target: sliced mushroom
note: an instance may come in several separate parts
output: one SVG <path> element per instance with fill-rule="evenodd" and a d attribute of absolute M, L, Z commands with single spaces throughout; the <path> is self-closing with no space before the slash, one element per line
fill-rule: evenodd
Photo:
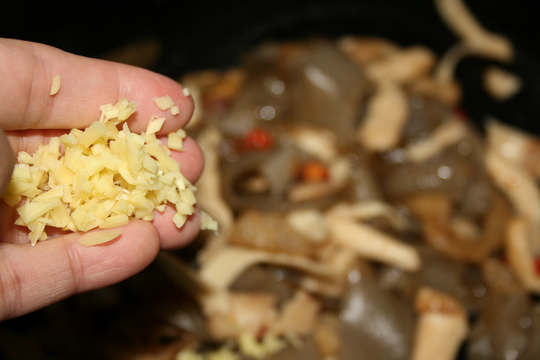
<path fill-rule="evenodd" d="M 447 24 L 471 49 L 475 50 L 478 54 L 503 61 L 511 61 L 514 56 L 514 51 L 511 42 L 505 37 L 490 32 L 481 26 L 470 11 L 465 5 L 462 0 L 437 0 L 435 3 L 440 15 Z"/>
<path fill-rule="evenodd" d="M 319 261 L 331 267 L 336 275 L 332 278 L 309 275 L 303 276 L 300 282 L 301 287 L 312 293 L 319 294 L 329 297 L 339 297 L 346 291 L 347 285 L 345 281 L 348 275 L 357 262 L 358 254 L 345 247 L 336 244 L 332 244 L 319 254 Z"/>
<path fill-rule="evenodd" d="M 518 130 L 494 119 L 490 119 L 487 124 L 487 129 L 488 143 L 490 148 L 503 158 L 519 166 L 524 168 L 536 177 L 540 177 L 540 140 L 536 137 Z"/>
<path fill-rule="evenodd" d="M 337 140 L 335 134 L 327 129 L 303 126 L 294 128 L 288 133 L 298 148 L 307 153 L 327 163 L 333 161 L 337 156 Z"/>
<path fill-rule="evenodd" d="M 317 276 L 326 277 L 331 277 L 336 275 L 335 269 L 325 264 L 321 264 L 303 257 L 284 254 L 275 254 L 259 251 L 245 249 L 237 247 L 229 246 L 218 251 L 206 260 L 199 274 L 200 278 L 210 287 L 216 289 L 225 289 L 245 270 L 251 266 L 256 264 L 265 263 L 280 265 L 295 268 Z"/>
<path fill-rule="evenodd" d="M 494 182 L 508 197 L 510 201 L 519 214 L 529 221 L 533 235 L 530 240 L 534 246 L 533 251 L 540 251 L 540 237 L 536 236 L 540 231 L 540 191 L 537 186 L 534 178 L 525 170 L 517 166 L 506 160 L 492 150 L 486 154 L 485 163 L 486 167 Z"/>
<path fill-rule="evenodd" d="M 461 60 L 467 56 L 474 54 L 474 51 L 465 43 L 461 42 L 456 44 L 446 51 L 446 52 L 442 57 L 436 67 L 433 77 L 436 82 L 443 84 L 449 84 L 455 82 L 455 74 L 458 64 Z"/>
<path fill-rule="evenodd" d="M 221 136 L 218 130 L 212 127 L 207 127 L 199 136 L 197 140 L 205 156 L 205 169 L 197 184 L 200 194 L 198 198 L 200 206 L 212 215 L 218 222 L 222 233 L 227 234 L 231 229 L 233 222 L 233 217 L 231 209 L 225 201 L 221 193 L 221 179 L 219 167 L 218 148 L 221 140 Z"/>
<path fill-rule="evenodd" d="M 529 238 L 531 234 L 530 226 L 526 220 L 518 217 L 511 220 L 508 224 L 506 238 L 506 256 L 511 267 L 516 276 L 527 290 L 540 294 L 540 277 L 535 270 L 535 259 L 530 244 Z"/>
<path fill-rule="evenodd" d="M 484 71 L 483 81 L 484 89 L 493 97 L 498 100 L 506 100 L 510 98 L 520 91 L 522 84 L 521 79 L 516 75 L 497 67 L 491 66 Z"/>
<path fill-rule="evenodd" d="M 329 314 L 324 314 L 319 320 L 319 322 L 315 329 L 314 340 L 318 350 L 324 358 L 340 358 L 339 355 L 342 349 L 343 343 L 340 334 L 340 328 L 339 319 Z"/>
<path fill-rule="evenodd" d="M 224 339 L 236 337 L 245 333 L 257 333 L 262 329 L 272 327 L 277 318 L 276 299 L 272 294 L 256 293 L 232 293 L 222 292 L 203 298 L 203 305 L 204 311 L 208 319 L 208 328 L 212 336 L 216 339 Z"/>
<path fill-rule="evenodd" d="M 448 146 L 455 144 L 464 138 L 468 132 L 467 127 L 459 120 L 454 117 L 438 126 L 432 133 L 430 137 L 408 145 L 405 150 L 407 154 L 407 159 L 413 162 L 421 162 L 437 154 Z"/>
<path fill-rule="evenodd" d="M 428 49 L 424 47 L 420 47 L 416 46 L 407 48 L 403 50 L 392 53 L 388 56 L 379 61 L 368 64 L 366 70 L 367 75 L 376 82 L 386 82 L 409 83 L 429 73 L 435 63 L 435 55 Z"/>
<path fill-rule="evenodd" d="M 413 94 L 416 94 L 440 101 L 442 103 L 455 108 L 461 100 L 462 95 L 461 86 L 455 81 L 438 81 L 437 79 L 427 76 L 420 78 L 411 84 L 410 89 Z"/>
<path fill-rule="evenodd" d="M 368 226 L 343 217 L 333 216 L 328 216 L 327 219 L 330 229 L 332 239 L 337 243 L 353 251 L 362 257 L 387 263 L 402 269 L 413 271 L 417 270 L 420 266 L 420 260 L 416 250 L 412 247 L 391 236 L 387 235 Z"/>
<path fill-rule="evenodd" d="M 397 145 L 401 137 L 401 133 L 408 116 L 408 105 L 406 96 L 399 86 L 392 82 L 387 81 L 379 84 L 377 91 L 368 104 L 366 116 L 357 131 L 357 139 L 367 150 L 379 152 L 389 150 Z"/>
<path fill-rule="evenodd" d="M 447 360 L 452 360 L 454 359 L 461 344 L 467 335 L 468 327 L 465 311 L 459 302 L 453 298 L 445 294 L 433 290 L 429 288 L 420 289 L 416 298 L 416 309 L 419 315 L 415 338 L 415 342 L 411 359 L 416 360 L 430 360 L 434 359 Z"/>
<path fill-rule="evenodd" d="M 381 201 L 372 200 L 374 201 L 364 201 L 351 204 L 347 203 L 339 203 L 327 211 L 327 215 L 333 217 L 341 217 L 353 220 L 365 221 L 377 218 L 383 218 L 388 221 L 392 227 L 398 230 L 404 230 L 408 225 L 406 220 L 395 208 L 388 204 Z"/>
<path fill-rule="evenodd" d="M 295 210 L 288 213 L 286 217 L 287 223 L 298 233 L 310 239 L 313 243 L 318 244 L 323 243 L 327 238 L 329 230 L 328 229 L 325 218 L 321 212 L 313 209 L 308 209 L 304 210 Z"/>
<path fill-rule="evenodd" d="M 291 334 L 297 336 L 310 334 L 315 327 L 321 306 L 314 298 L 304 291 L 301 290 L 296 293 L 294 297 L 284 305 L 275 324 L 271 330 L 279 334 Z"/>

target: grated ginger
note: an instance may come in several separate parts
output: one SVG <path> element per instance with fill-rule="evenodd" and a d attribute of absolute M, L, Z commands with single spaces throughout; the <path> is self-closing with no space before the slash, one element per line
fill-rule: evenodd
<path fill-rule="evenodd" d="M 52 80 L 50 90 L 49 95 L 53 96 L 57 94 L 60 89 L 61 85 L 61 78 L 59 75 L 55 75 Z"/>
<path fill-rule="evenodd" d="M 155 134 L 163 126 L 164 118 L 153 118 L 144 134 L 132 133 L 125 122 L 135 111 L 137 105 L 123 98 L 115 104 L 102 105 L 100 120 L 83 130 L 75 129 L 62 136 L 51 138 L 48 144 L 40 146 L 33 155 L 21 151 L 17 156 L 18 162 L 2 199 L 9 205 L 15 206 L 24 200 L 17 208 L 18 217 L 14 224 L 24 226 L 30 230 L 29 239 L 34 246 L 38 241 L 47 239 L 46 226 L 72 231 L 88 231 L 96 228 L 107 229 L 127 224 L 131 218 L 153 221 L 155 210 L 163 212 L 167 204 L 172 204 L 177 208 L 173 220 L 178 228 L 182 227 L 189 216 L 194 213 L 196 201 L 194 193 L 196 189 L 183 175 L 177 162 L 171 158 L 169 149 L 158 140 Z M 172 149 L 181 150 L 185 134 L 182 129 L 172 136 Z M 201 225 L 203 229 L 217 229 L 216 222 L 203 212 Z M 123 123 L 121 130 L 116 126 Z"/>
<path fill-rule="evenodd" d="M 168 95 L 164 95 L 166 96 L 155 98 L 153 100 L 154 102 L 160 110 L 167 110 L 175 106 L 175 105 L 172 99 Z"/>

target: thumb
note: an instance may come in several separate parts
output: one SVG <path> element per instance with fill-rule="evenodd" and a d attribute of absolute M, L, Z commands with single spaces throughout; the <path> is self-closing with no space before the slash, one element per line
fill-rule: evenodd
<path fill-rule="evenodd" d="M 2 130 L 0 128 L 0 196 L 2 195 L 10 179 L 14 163 L 14 155 L 7 138 Z"/>

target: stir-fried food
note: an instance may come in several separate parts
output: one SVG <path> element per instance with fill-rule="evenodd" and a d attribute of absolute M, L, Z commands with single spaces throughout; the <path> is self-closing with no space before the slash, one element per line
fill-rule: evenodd
<path fill-rule="evenodd" d="M 134 340 L 114 356 L 124 359 L 229 360 L 266 359 L 270 360 L 437 359 L 540 359 L 540 242 L 540 140 L 495 120 L 486 121 L 485 134 L 470 121 L 460 105 L 462 93 L 454 74 L 457 63 L 465 56 L 482 56 L 504 62 L 513 60 L 513 47 L 507 39 L 482 28 L 460 0 L 436 0 L 444 21 L 455 31 L 461 40 L 440 58 L 423 46 L 403 47 L 385 39 L 349 36 L 334 40 L 315 39 L 284 43 L 266 43 L 248 53 L 238 68 L 222 71 L 209 70 L 190 73 L 180 79 L 193 97 L 197 109 L 186 132 L 197 139 L 205 155 L 206 169 L 197 185 L 200 205 L 219 225 L 219 232 L 203 233 L 189 248 L 157 260 L 176 286 L 145 307 L 157 313 L 152 333 L 164 336 L 168 341 Z M 486 81 L 501 101 L 519 90 L 520 81 L 491 74 Z M 163 108 L 173 110 L 167 99 L 154 99 Z"/>
<path fill-rule="evenodd" d="M 463 40 L 438 61 L 430 50 L 419 46 L 404 48 L 382 39 L 349 36 L 336 42 L 320 40 L 264 45 L 249 53 L 241 67 L 229 71 L 192 73 L 185 78 L 197 95 L 200 119 L 190 130 L 197 135 L 210 162 L 200 184 L 212 196 L 201 203 L 222 225 L 221 233 L 200 238 L 198 255 L 189 261 L 208 290 L 198 295 L 211 340 L 201 339 L 178 354 L 180 360 L 191 354 L 199 359 L 356 359 L 361 354 L 370 359 L 454 359 L 460 353 L 474 359 L 497 353 L 499 345 L 493 341 L 504 328 L 487 326 L 494 302 L 501 302 L 501 291 L 508 298 L 538 291 L 540 280 L 536 268 L 539 197 L 536 183 L 537 139 L 495 121 L 488 122 L 486 138 L 459 109 L 460 90 L 453 76 L 456 63 L 465 56 L 482 55 L 509 62 L 513 49 L 506 39 L 483 30 L 458 0 L 437 2 L 445 18 Z M 540 326 L 536 316 L 530 315 L 528 327 L 520 330 L 520 343 L 504 345 L 519 356 L 540 356 L 533 330 Z M 263 352 L 269 337 L 280 340 L 279 345 Z M 261 347 L 260 351 L 246 350 L 246 339 Z M 460 351 L 467 338 L 471 345 Z"/>

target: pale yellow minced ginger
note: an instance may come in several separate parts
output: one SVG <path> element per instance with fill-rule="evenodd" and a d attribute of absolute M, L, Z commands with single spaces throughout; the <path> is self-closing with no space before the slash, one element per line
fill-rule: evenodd
<path fill-rule="evenodd" d="M 175 105 L 170 108 L 170 111 L 173 116 L 174 115 L 178 115 L 180 112 L 179 107 L 176 105 Z"/>
<path fill-rule="evenodd" d="M 154 102 L 160 110 L 168 110 L 174 106 L 176 106 L 175 105 L 172 99 L 168 95 L 164 95 L 166 96 L 158 97 L 153 99 Z"/>
<path fill-rule="evenodd" d="M 177 162 L 170 157 L 171 151 L 157 139 L 156 134 L 162 127 L 165 118 L 152 119 L 146 132 L 141 134 L 133 133 L 125 122 L 136 110 L 136 105 L 124 98 L 114 104 L 101 105 L 101 118 L 84 130 L 74 129 L 67 134 L 51 138 L 48 144 L 40 146 L 33 155 L 21 151 L 17 157 L 17 163 L 3 198 L 8 205 L 15 206 L 21 202 L 17 209 L 18 217 L 15 224 L 27 227 L 30 231 L 29 238 L 34 245 L 40 240 L 47 239 L 46 226 L 72 231 L 88 231 L 95 228 L 105 229 L 125 225 L 133 218 L 151 221 L 154 217 L 154 211 L 163 212 L 167 204 L 175 205 L 176 211 L 173 221 L 177 227 L 181 228 L 189 216 L 194 213 L 196 188 L 184 177 Z M 217 229 L 217 224 L 203 212 L 202 228 Z M 181 150 L 181 145 L 173 141 L 174 147 Z M 122 123 L 122 130 L 117 128 Z"/>
<path fill-rule="evenodd" d="M 103 244 L 111 241 L 115 239 L 121 235 L 121 231 L 113 229 L 114 230 L 95 231 L 83 234 L 79 239 L 79 243 L 85 246 L 93 246 Z"/>
<path fill-rule="evenodd" d="M 55 75 L 52 80 L 50 89 L 49 94 L 49 95 L 53 96 L 57 94 L 59 92 L 61 85 L 61 78 L 59 75 Z"/>
<path fill-rule="evenodd" d="M 179 151 L 183 150 L 183 142 L 186 136 L 186 132 L 182 129 L 180 129 L 175 132 L 172 132 L 168 134 L 168 144 L 167 146 L 171 149 Z"/>

